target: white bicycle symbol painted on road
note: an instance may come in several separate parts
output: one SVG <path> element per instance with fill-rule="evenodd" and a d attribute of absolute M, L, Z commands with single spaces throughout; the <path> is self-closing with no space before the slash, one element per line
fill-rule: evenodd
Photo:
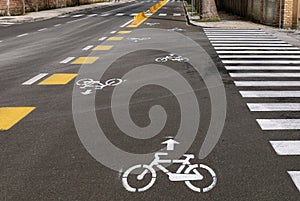
<path fill-rule="evenodd" d="M 186 62 L 190 61 L 189 60 L 187 57 L 177 56 L 174 54 L 170 54 L 164 57 L 160 57 L 155 59 L 156 62 L 166 62 L 170 60 L 171 61 Z"/>
<path fill-rule="evenodd" d="M 152 38 L 148 37 L 144 37 L 146 38 L 128 38 L 126 39 L 134 42 L 137 42 L 146 40 L 150 40 Z"/>
<path fill-rule="evenodd" d="M 209 166 L 202 164 L 191 164 L 189 161 L 195 157 L 193 154 L 184 154 L 185 159 L 179 159 L 175 160 L 167 159 L 161 159 L 161 156 L 168 156 L 168 153 L 163 152 L 159 152 L 155 154 L 154 159 L 149 165 L 143 164 L 136 165 L 131 167 L 127 170 L 126 170 L 122 176 L 122 183 L 125 189 L 130 192 L 142 192 L 147 190 L 153 186 L 156 180 L 157 176 L 156 172 L 154 168 L 155 167 L 160 170 L 164 173 L 168 175 L 170 181 L 175 182 L 180 181 L 184 181 L 187 186 L 192 190 L 196 192 L 207 192 L 214 188 L 217 182 L 217 178 L 215 172 Z M 199 187 L 192 183 L 192 181 L 202 181 L 207 178 L 202 175 L 199 171 L 201 169 L 209 173 L 211 180 L 210 184 L 206 185 L 206 187 Z M 128 178 L 132 176 L 136 177 L 137 181 L 141 181 L 146 180 L 146 174 L 151 173 L 151 179 L 147 178 L 149 181 L 145 183 L 144 182 L 142 187 L 135 187 L 130 183 Z M 160 164 L 181 164 L 175 172 L 171 172 Z"/>
<path fill-rule="evenodd" d="M 76 85 L 80 86 L 81 89 L 89 89 L 81 93 L 84 95 L 87 95 L 92 93 L 92 90 L 90 89 L 101 90 L 106 87 L 109 87 L 116 86 L 124 82 L 122 79 L 116 78 L 108 79 L 104 84 L 99 81 L 94 80 L 90 78 L 83 78 L 85 79 L 81 79 L 76 82 Z"/>

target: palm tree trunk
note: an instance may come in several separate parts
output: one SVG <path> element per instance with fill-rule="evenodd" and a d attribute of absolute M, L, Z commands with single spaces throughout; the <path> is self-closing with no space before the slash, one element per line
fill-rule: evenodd
<path fill-rule="evenodd" d="M 215 2 L 215 0 L 202 0 L 201 7 L 201 19 L 207 20 L 212 19 L 219 19 L 219 18 Z"/>

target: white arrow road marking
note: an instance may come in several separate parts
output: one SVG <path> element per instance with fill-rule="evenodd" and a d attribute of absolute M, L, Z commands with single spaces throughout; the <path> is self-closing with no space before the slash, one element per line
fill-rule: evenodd
<path fill-rule="evenodd" d="M 179 144 L 180 143 L 172 139 L 168 139 L 170 140 L 167 140 L 161 143 L 162 144 L 167 144 L 167 150 L 174 150 L 174 146 L 175 144 Z"/>
<path fill-rule="evenodd" d="M 23 83 L 21 84 L 24 85 L 31 85 L 44 77 L 48 75 L 48 73 L 41 73 L 39 74 Z"/>

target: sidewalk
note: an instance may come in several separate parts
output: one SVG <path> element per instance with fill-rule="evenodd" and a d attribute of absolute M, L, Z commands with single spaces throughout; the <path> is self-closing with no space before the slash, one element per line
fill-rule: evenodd
<path fill-rule="evenodd" d="M 227 13 L 221 12 L 219 14 L 221 21 L 217 22 L 197 22 L 195 18 L 190 15 L 190 13 L 186 13 L 190 24 L 206 28 L 230 28 L 251 29 L 261 29 L 265 31 L 265 32 L 273 35 L 279 39 L 291 44 L 300 48 L 300 30 L 293 30 L 281 29 L 274 27 L 260 24 L 249 21 L 245 21 L 241 20 L 239 16 L 231 15 Z"/>
<path fill-rule="evenodd" d="M 31 12 L 24 15 L 18 16 L 1 16 L 0 19 L 0 23 L 15 23 L 30 22 L 48 19 L 56 17 L 60 15 L 64 15 L 70 13 L 86 10 L 96 8 L 106 7 L 115 5 L 122 4 L 134 1 L 135 0 L 120 0 L 120 2 L 114 2 L 114 0 L 110 2 L 106 2 L 91 4 L 89 4 L 78 6 L 61 8 L 48 10 L 36 12 Z"/>

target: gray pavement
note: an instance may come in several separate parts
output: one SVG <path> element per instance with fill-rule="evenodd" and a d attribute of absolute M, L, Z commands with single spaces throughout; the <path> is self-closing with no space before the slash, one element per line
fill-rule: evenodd
<path fill-rule="evenodd" d="M 37 22 L 18 24 L 6 27 L 0 27 L 0 59 L 0 116 L 8 119 L 4 122 L 13 126 L 9 129 L 0 119 L 0 200 L 18 201 L 77 200 L 134 200 L 215 200 L 226 201 L 281 200 L 296 201 L 300 198 L 297 186 L 297 171 L 299 171 L 299 155 L 277 155 L 270 141 L 299 139 L 298 129 L 270 131 L 264 131 L 255 119 L 264 118 L 297 118 L 298 112 L 250 112 L 247 103 L 260 103 L 259 99 L 242 97 L 240 91 L 248 89 L 237 87 L 235 81 L 263 81 L 259 78 L 237 78 L 231 75 L 244 71 L 225 70 L 229 66 L 224 63 L 222 56 L 232 55 L 217 52 L 209 32 L 216 35 L 215 31 L 187 24 L 182 2 L 171 1 L 136 28 L 127 27 L 136 13 L 147 10 L 158 2 L 144 1 L 120 5 L 113 7 L 91 9 L 69 14 L 63 18 L 57 17 Z M 199 166 L 192 166 L 184 174 L 176 175 L 169 172 L 176 172 L 179 166 L 172 164 L 164 165 L 169 171 L 153 173 L 150 166 L 134 166 L 140 164 L 150 164 L 157 151 L 169 154 L 159 163 L 175 163 L 179 156 L 186 153 L 196 156 L 190 162 Z M 135 174 L 125 174 L 129 167 L 148 168 L 145 177 L 139 180 Z M 162 143 L 171 137 L 178 141 L 173 148 Z M 277 98 L 269 100 L 280 103 L 283 99 L 287 103 L 299 100 L 295 97 L 290 99 Z M 299 68 L 299 65 L 273 65 L 285 72 L 282 68 Z M 187 178 L 188 171 L 195 180 L 190 182 Z M 230 67 L 242 67 L 232 63 Z M 289 45 L 276 39 L 279 44 Z M 287 77 L 285 81 L 296 81 Z M 18 122 L 14 122 L 14 118 L 20 118 Z M 199 174 L 203 175 L 204 179 L 200 180 Z M 239 44 L 230 41 L 229 45 Z M 255 67 L 267 67 L 262 64 Z M 281 78 L 270 78 L 274 81 Z M 141 192 L 130 192 L 136 189 Z M 256 36 L 263 40 L 267 38 Z"/>

